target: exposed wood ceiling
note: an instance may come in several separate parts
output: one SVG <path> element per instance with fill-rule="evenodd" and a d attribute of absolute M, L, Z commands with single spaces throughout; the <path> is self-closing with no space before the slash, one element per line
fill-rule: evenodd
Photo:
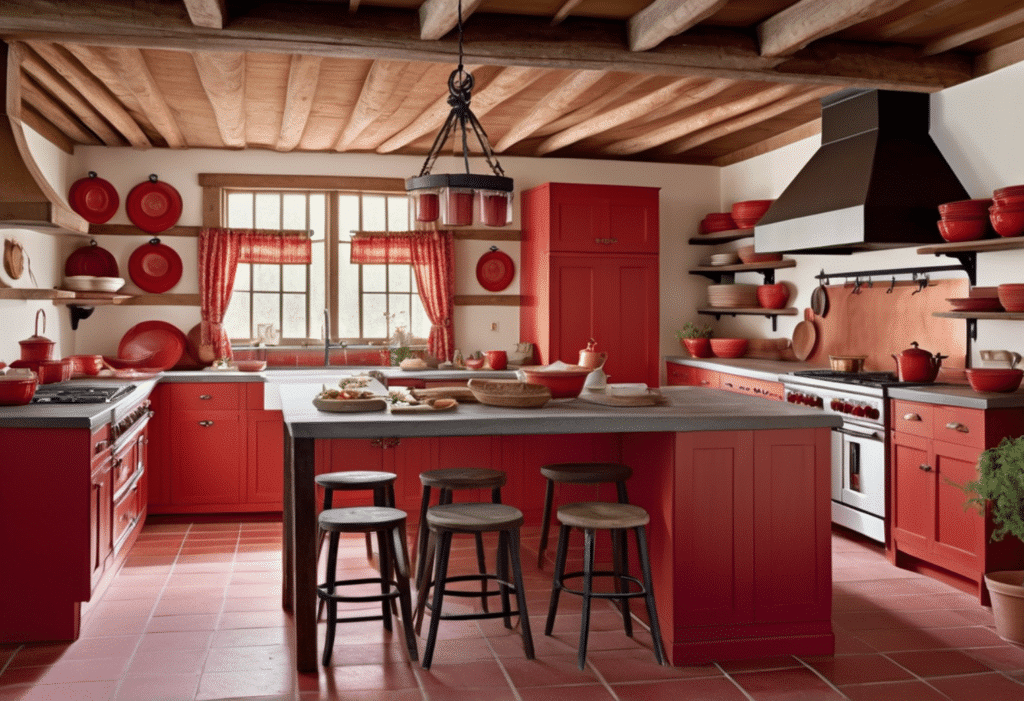
<path fill-rule="evenodd" d="M 1016 0 L 463 0 L 466 63 L 476 80 L 471 104 L 499 155 L 595 158 L 726 165 L 790 143 L 819 131 L 820 97 L 849 86 L 935 92 L 1024 59 L 1024 7 Z M 66 150 L 77 144 L 172 148 L 207 148 L 426 154 L 447 112 L 447 81 L 457 59 L 457 0 L 311 0 L 306 2 L 222 0 L 4 0 L 0 5 L 0 32 L 21 67 L 22 119 Z"/>

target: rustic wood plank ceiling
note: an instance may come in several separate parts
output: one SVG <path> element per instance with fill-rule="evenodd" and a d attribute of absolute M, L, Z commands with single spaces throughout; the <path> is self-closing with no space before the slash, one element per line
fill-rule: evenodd
<path fill-rule="evenodd" d="M 475 76 L 472 107 L 500 155 L 591 158 L 725 165 L 780 147 L 820 130 L 820 97 L 853 86 L 932 92 L 1024 60 L 1024 8 L 1012 0 L 463 0 L 466 63 Z M 458 0 L 74 0 L 4 0 L 0 5 L 0 34 L 20 60 L 22 115 L 25 122 L 67 151 L 82 143 L 151 148 L 199 148 L 425 154 L 447 112 L 447 79 L 456 61 Z"/>

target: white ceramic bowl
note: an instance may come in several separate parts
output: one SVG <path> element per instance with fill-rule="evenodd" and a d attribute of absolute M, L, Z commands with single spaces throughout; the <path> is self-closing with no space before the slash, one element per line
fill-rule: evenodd
<path fill-rule="evenodd" d="M 110 292 L 116 292 L 122 288 L 125 284 L 125 279 L 117 277 L 95 277 L 90 281 L 91 285 L 90 289 L 93 291 Z"/>
<path fill-rule="evenodd" d="M 76 291 L 88 291 L 93 289 L 92 284 L 96 277 L 88 275 L 79 275 L 77 276 L 66 276 L 64 279 L 64 287 L 69 290 Z"/>

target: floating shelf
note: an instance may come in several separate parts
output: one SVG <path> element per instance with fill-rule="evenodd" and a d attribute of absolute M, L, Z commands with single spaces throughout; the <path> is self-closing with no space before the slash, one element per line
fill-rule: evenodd
<path fill-rule="evenodd" d="M 747 238 L 753 238 L 754 234 L 754 229 L 735 229 L 708 233 L 693 237 L 688 240 L 691 245 L 715 245 Z"/>
<path fill-rule="evenodd" d="M 763 275 L 765 284 L 774 284 L 774 270 L 779 269 L 796 267 L 796 261 L 791 259 L 777 261 L 758 263 L 736 264 L 717 266 L 700 266 L 689 269 L 688 273 L 702 275 L 711 279 L 717 283 L 727 276 L 730 280 L 734 279 L 734 272 L 755 272 Z"/>
<path fill-rule="evenodd" d="M 59 291 L 72 296 L 54 299 L 54 305 L 79 306 L 118 305 L 175 306 L 201 306 L 200 294 L 153 294 L 131 295 L 116 293 L 92 292 L 75 292 Z"/>
<path fill-rule="evenodd" d="M 948 255 L 952 253 L 967 252 L 983 252 L 1020 249 L 1024 247 L 1024 237 L 1002 237 L 995 239 L 984 239 L 972 241 L 935 244 L 917 249 L 918 254 Z"/>
<path fill-rule="evenodd" d="M 724 315 L 732 316 L 745 315 L 761 315 L 771 319 L 773 332 L 777 330 L 777 316 L 794 316 L 798 314 L 797 309 L 793 308 L 775 309 L 767 309 L 758 307 L 752 308 L 701 307 L 697 309 L 698 314 L 712 315 L 719 319 Z"/>
<path fill-rule="evenodd" d="M 74 292 L 62 290 L 41 288 L 0 288 L 0 299 L 31 300 L 73 298 Z"/>

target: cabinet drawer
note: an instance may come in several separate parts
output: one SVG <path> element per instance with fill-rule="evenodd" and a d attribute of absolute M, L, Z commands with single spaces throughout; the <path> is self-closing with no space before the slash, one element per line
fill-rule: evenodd
<path fill-rule="evenodd" d="M 900 400 L 892 400 L 892 429 L 898 432 L 922 436 L 930 438 L 932 434 L 933 414 L 935 407 L 931 405 Z"/>
<path fill-rule="evenodd" d="M 136 479 L 132 487 L 114 503 L 113 512 L 113 542 L 116 551 L 123 536 L 136 524 L 143 509 L 143 503 L 141 485 L 141 479 Z"/>
<path fill-rule="evenodd" d="M 666 364 L 666 376 L 668 385 L 689 385 L 693 384 L 692 372 L 690 367 L 670 362 Z"/>
<path fill-rule="evenodd" d="M 110 448 L 111 425 L 108 423 L 100 427 L 91 435 L 90 442 L 90 455 L 93 468 L 97 467 L 102 461 L 108 457 Z"/>
<path fill-rule="evenodd" d="M 113 485 L 113 490 L 115 494 L 126 484 L 129 482 L 139 469 L 138 451 L 136 445 L 132 444 L 131 446 L 120 451 L 114 458 L 112 463 Z"/>
<path fill-rule="evenodd" d="M 749 378 L 725 373 L 721 373 L 719 377 L 719 387 L 722 389 L 752 396 L 768 398 L 777 401 L 783 401 L 783 387 L 781 383 Z"/>
<path fill-rule="evenodd" d="M 935 406 L 934 411 L 934 421 L 933 435 L 934 439 L 955 444 L 984 448 L 984 422 L 985 414 L 982 410 L 943 406 Z"/>
<path fill-rule="evenodd" d="M 239 383 L 188 383 L 171 385 L 171 405 L 173 410 L 178 411 L 213 410 L 240 410 L 243 406 L 243 385 Z"/>

